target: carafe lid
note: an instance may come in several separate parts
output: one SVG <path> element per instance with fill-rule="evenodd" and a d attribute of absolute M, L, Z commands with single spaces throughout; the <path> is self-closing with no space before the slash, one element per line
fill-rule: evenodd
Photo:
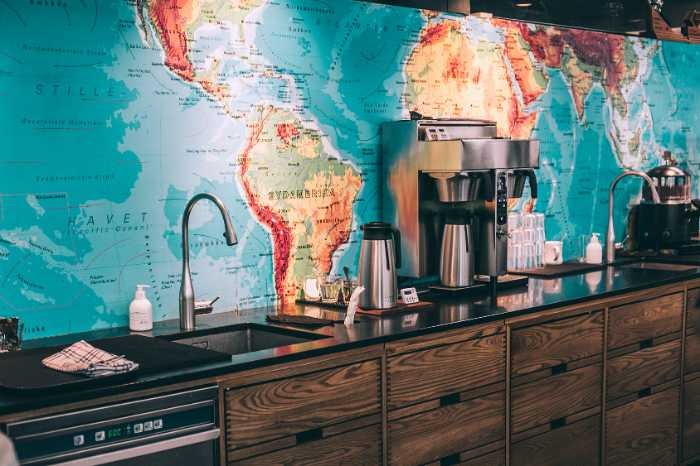
<path fill-rule="evenodd" d="M 383 222 L 371 222 L 360 226 L 364 233 L 363 239 L 368 240 L 387 240 L 392 238 L 393 234 L 393 228 L 390 224 Z"/>

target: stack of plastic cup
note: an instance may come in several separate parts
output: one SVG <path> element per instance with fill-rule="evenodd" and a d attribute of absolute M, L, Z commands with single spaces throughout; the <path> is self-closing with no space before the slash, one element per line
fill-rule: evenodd
<path fill-rule="evenodd" d="M 540 213 L 524 213 L 520 214 L 512 213 L 508 215 L 508 223 L 510 235 L 508 242 L 508 270 L 522 270 L 543 267 L 544 263 L 544 245 L 545 241 L 544 220 L 544 215 Z"/>

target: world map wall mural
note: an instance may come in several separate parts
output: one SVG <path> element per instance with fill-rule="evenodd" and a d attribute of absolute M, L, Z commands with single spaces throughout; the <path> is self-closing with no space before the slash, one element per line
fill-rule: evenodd
<path fill-rule="evenodd" d="M 694 106 L 700 101 L 700 47 L 499 20 L 462 17 L 350 1 L 270 0 L 28 0 L 0 3 L 0 281 L 0 315 L 18 315 L 26 324 L 26 339 L 125 324 L 135 284 L 148 283 L 156 320 L 176 318 L 180 276 L 181 216 L 185 203 L 195 192 L 216 192 L 229 207 L 240 242 L 235 248 L 225 245 L 221 220 L 214 207 L 200 202 L 191 221 L 193 279 L 198 298 L 222 296 L 217 309 L 245 309 L 293 301 L 305 277 L 341 274 L 345 265 L 354 273 L 359 249 L 359 225 L 381 217 L 379 126 L 383 122 L 407 117 L 411 109 L 432 117 L 469 117 L 496 120 L 501 135 L 542 140 L 539 211 L 547 212 L 547 237 L 569 239 L 604 230 L 608 184 L 624 168 L 647 168 L 657 164 L 662 150 L 671 150 L 695 176 L 699 176 L 700 114 Z M 620 210 L 639 194 L 639 185 L 631 181 L 617 203 Z"/>

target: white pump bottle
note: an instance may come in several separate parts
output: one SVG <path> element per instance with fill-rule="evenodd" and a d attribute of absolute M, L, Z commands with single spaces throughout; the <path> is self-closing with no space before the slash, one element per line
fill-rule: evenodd
<path fill-rule="evenodd" d="M 133 299 L 129 307 L 129 326 L 131 331 L 150 331 L 153 327 L 153 318 L 152 305 L 146 296 L 145 289 L 150 286 L 138 284 Z"/>

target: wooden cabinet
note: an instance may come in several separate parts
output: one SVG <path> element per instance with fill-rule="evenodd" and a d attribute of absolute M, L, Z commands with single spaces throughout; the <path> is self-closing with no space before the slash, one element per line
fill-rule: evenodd
<path fill-rule="evenodd" d="M 295 464 L 313 466 L 329 466 L 342 465 L 351 466 L 360 465 L 373 466 L 381 464 L 381 425 L 376 425 L 361 429 L 324 438 L 305 442 L 290 448 L 285 448 L 232 462 L 231 464 L 245 466 L 252 465 L 278 466 Z"/>
<path fill-rule="evenodd" d="M 511 451 L 511 466 L 558 466 L 563 465 L 594 466 L 600 463 L 600 438 L 601 419 L 600 415 L 596 415 L 531 437 L 518 442 L 513 445 Z"/>
<path fill-rule="evenodd" d="M 652 466 L 675 465 L 677 460 L 678 426 L 679 389 L 675 387 L 664 391 L 640 398 L 624 405 L 613 408 L 606 413 L 606 464 L 617 466 Z"/>
<path fill-rule="evenodd" d="M 598 311 L 572 317 L 512 330 L 511 349 L 511 376 L 518 376 L 587 358 L 602 353 L 603 348 L 604 316 L 603 312 Z"/>
<path fill-rule="evenodd" d="M 407 405 L 438 398 L 447 395 L 502 382 L 505 376 L 505 335 L 501 326 L 489 326 L 478 329 L 463 329 L 430 335 L 432 338 L 420 337 L 399 342 L 387 344 L 387 373 L 388 407 L 394 409 Z"/>
<path fill-rule="evenodd" d="M 607 399 L 612 400 L 679 378 L 681 365 L 680 366 L 681 344 L 680 340 L 674 340 L 669 342 L 613 358 L 608 361 L 607 376 Z"/>
<path fill-rule="evenodd" d="M 546 377 L 535 381 L 511 387 L 511 429 L 514 434 L 555 421 L 559 422 L 568 416 L 600 406 L 601 396 L 602 364 L 596 364 L 560 374 Z"/>
<path fill-rule="evenodd" d="M 696 333 L 688 334 L 686 337 L 685 368 L 685 374 L 690 374 L 696 372 L 700 372 L 700 333 Z"/>
<path fill-rule="evenodd" d="M 700 457 L 700 377 L 691 380 L 684 383 L 684 402 L 683 425 L 683 459 L 687 460 Z"/>
<path fill-rule="evenodd" d="M 393 465 L 418 465 L 453 457 L 456 462 L 461 452 L 503 440 L 505 435 L 505 393 L 502 391 L 495 393 L 463 401 L 459 395 L 452 400 L 442 400 L 435 404 L 429 403 L 425 405 L 398 410 L 389 414 L 388 437 L 388 448 L 389 463 Z M 419 409 L 424 411 L 412 413 Z"/>
<path fill-rule="evenodd" d="M 607 344 L 609 349 L 619 348 L 628 345 L 635 344 L 677 332 L 681 332 L 684 304 L 684 293 L 675 293 L 664 296 L 611 308 L 609 314 L 608 342 Z"/>

